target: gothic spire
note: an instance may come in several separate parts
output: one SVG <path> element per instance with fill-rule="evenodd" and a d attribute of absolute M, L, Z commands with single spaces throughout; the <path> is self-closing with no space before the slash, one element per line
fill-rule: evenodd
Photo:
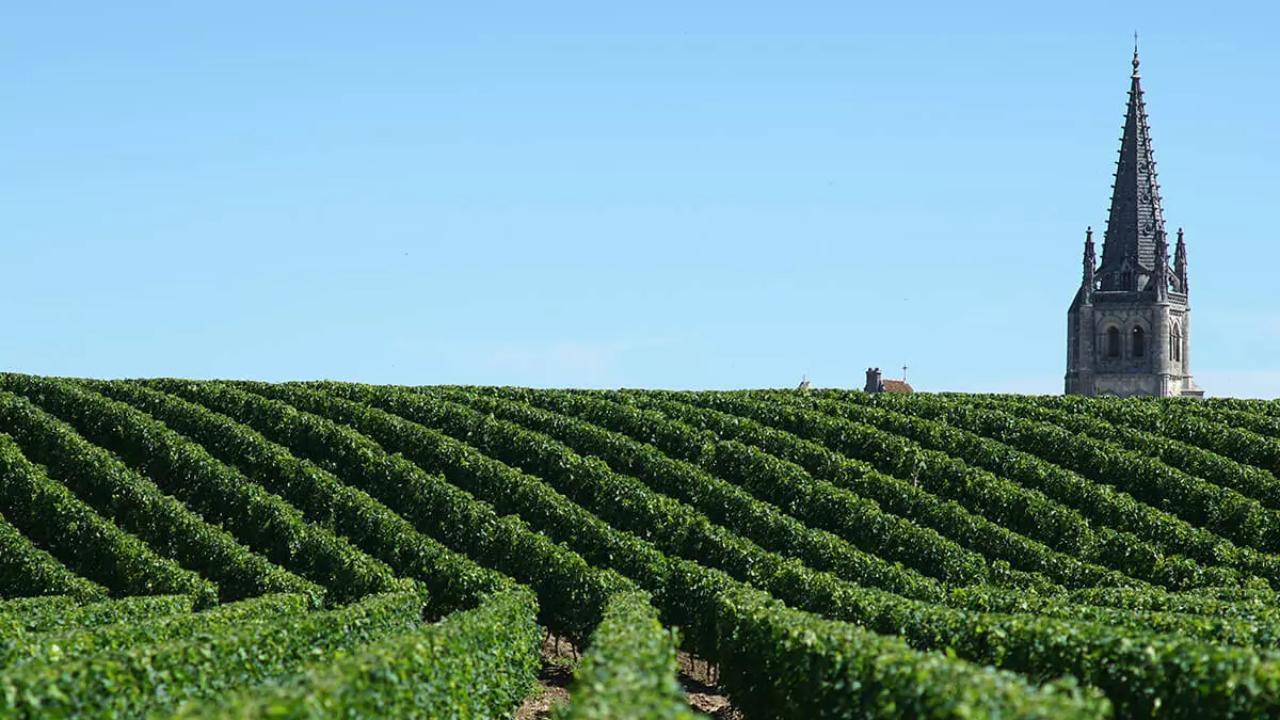
<path fill-rule="evenodd" d="M 1178 291 L 1184 294 L 1188 293 L 1188 281 L 1186 247 L 1182 227 L 1177 230 L 1177 237 L 1174 262 L 1174 277 L 1176 278 Z"/>
<path fill-rule="evenodd" d="M 1167 238 L 1161 229 L 1157 234 L 1155 252 L 1155 266 L 1151 282 L 1148 287 L 1153 290 L 1158 301 L 1167 300 L 1169 287 L 1169 268 Z"/>
<path fill-rule="evenodd" d="M 1131 79 L 1125 123 L 1119 153 L 1107 226 L 1104 238 L 1101 269 L 1103 290 L 1141 290 L 1140 279 L 1155 271 L 1157 237 L 1163 234 L 1163 220 L 1158 182 L 1139 70 L 1140 64 L 1135 37 Z M 1126 272 L 1121 272 L 1126 260 L 1130 262 Z"/>
<path fill-rule="evenodd" d="M 1082 291 L 1085 295 L 1084 300 L 1088 302 L 1095 286 L 1096 259 L 1092 228 L 1091 226 L 1086 229 L 1086 237 L 1084 246 L 1083 263 Z"/>

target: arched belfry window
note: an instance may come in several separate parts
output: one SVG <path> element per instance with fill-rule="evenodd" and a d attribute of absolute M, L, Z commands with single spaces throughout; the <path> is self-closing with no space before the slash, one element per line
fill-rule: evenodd
<path fill-rule="evenodd" d="M 1120 340 L 1120 333 L 1117 327 L 1111 326 L 1106 331 L 1107 338 L 1106 345 L 1106 353 L 1108 358 L 1115 358 L 1119 357 L 1121 353 Z"/>
<path fill-rule="evenodd" d="M 1132 348 L 1131 353 L 1133 357 L 1144 357 L 1146 343 L 1144 330 L 1140 327 L 1134 327 L 1131 333 L 1132 343 Z"/>
<path fill-rule="evenodd" d="M 1180 362 L 1182 354 L 1182 337 L 1180 328 L 1176 323 L 1172 326 L 1170 338 L 1170 359 L 1176 362 Z"/>

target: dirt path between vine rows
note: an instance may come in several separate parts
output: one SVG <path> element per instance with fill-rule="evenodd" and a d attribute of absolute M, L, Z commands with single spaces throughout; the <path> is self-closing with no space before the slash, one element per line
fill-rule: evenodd
<path fill-rule="evenodd" d="M 714 672 L 705 662 L 681 651 L 677 657 L 680 668 L 679 679 L 686 692 L 690 706 L 696 710 L 718 720 L 742 720 L 745 716 L 733 706 L 729 698 L 714 682 Z"/>
<path fill-rule="evenodd" d="M 557 706 L 569 702 L 568 687 L 571 683 L 577 659 L 569 643 L 546 640 L 542 648 L 542 668 L 538 677 L 539 686 L 516 712 L 515 720 L 547 720 Z M 734 707 L 728 697 L 714 683 L 714 672 L 704 662 L 682 652 L 678 654 L 679 680 L 686 693 L 691 708 L 716 720 L 743 720 L 744 715 Z"/>
<path fill-rule="evenodd" d="M 538 687 L 515 713 L 515 720 L 542 720 L 550 717 L 555 707 L 567 702 L 569 697 L 567 689 L 572 680 L 576 660 L 571 646 L 567 641 L 559 642 L 553 639 L 546 639 L 543 644 L 541 652 L 542 664 L 538 679 Z"/>

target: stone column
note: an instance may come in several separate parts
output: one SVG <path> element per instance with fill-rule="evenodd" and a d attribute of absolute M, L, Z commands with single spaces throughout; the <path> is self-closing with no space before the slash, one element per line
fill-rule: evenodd
<path fill-rule="evenodd" d="M 1184 312 L 1182 327 L 1182 360 L 1179 372 L 1184 378 L 1183 386 L 1186 387 L 1190 384 L 1185 379 L 1189 379 L 1191 375 L 1189 351 L 1190 351 L 1190 310 L 1188 305 Z"/>
<path fill-rule="evenodd" d="M 1169 305 L 1166 301 L 1155 306 L 1153 316 L 1152 341 L 1152 369 L 1156 374 L 1156 395 L 1162 397 L 1166 397 L 1174 393 L 1172 380 L 1173 370 L 1169 350 L 1171 327 L 1169 315 Z"/>
<path fill-rule="evenodd" d="M 1080 306 L 1077 333 L 1077 340 L 1080 348 L 1079 361 L 1077 365 L 1077 380 L 1076 393 L 1088 396 L 1094 395 L 1094 378 L 1096 329 L 1093 308 L 1090 304 Z"/>

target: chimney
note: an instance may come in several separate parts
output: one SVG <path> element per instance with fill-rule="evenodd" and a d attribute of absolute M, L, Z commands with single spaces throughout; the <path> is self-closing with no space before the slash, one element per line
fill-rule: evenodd
<path fill-rule="evenodd" d="M 864 390 L 869 393 L 879 393 L 882 389 L 881 372 L 879 368 L 868 368 L 866 372 L 866 385 Z"/>

